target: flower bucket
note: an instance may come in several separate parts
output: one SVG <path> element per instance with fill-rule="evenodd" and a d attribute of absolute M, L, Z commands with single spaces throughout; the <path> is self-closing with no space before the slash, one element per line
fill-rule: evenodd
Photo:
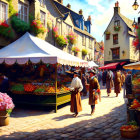
<path fill-rule="evenodd" d="M 8 113 L 6 112 L 8 111 L 0 111 L 0 126 L 4 126 L 9 125 L 9 118 L 10 118 Z"/>

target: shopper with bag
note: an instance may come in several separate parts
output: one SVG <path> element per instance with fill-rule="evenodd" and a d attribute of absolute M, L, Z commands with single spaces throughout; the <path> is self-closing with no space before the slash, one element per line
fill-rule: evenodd
<path fill-rule="evenodd" d="M 74 112 L 74 116 L 77 117 L 79 112 L 82 111 L 81 101 L 81 97 L 80 92 L 82 91 L 83 87 L 81 80 L 78 76 L 79 75 L 78 72 L 75 71 L 74 74 L 74 78 L 72 80 L 70 88 L 71 92 L 72 92 L 71 97 L 71 109 L 70 107 L 71 112 Z"/>
<path fill-rule="evenodd" d="M 95 104 L 97 103 L 97 99 L 98 97 L 99 96 L 95 95 L 95 93 L 100 91 L 100 86 L 98 80 L 95 76 L 96 75 L 96 71 L 95 70 L 91 70 L 87 73 L 90 73 L 90 77 L 89 90 L 89 105 L 91 105 L 91 115 L 93 115 L 95 111 Z"/>

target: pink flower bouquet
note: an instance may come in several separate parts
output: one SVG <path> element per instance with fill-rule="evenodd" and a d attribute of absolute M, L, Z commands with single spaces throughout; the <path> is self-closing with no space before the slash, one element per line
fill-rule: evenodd
<path fill-rule="evenodd" d="M 9 115 L 11 113 L 13 108 L 15 107 L 13 103 L 12 98 L 7 95 L 6 93 L 1 93 L 0 91 L 0 111 L 5 111 L 6 110 Z"/>

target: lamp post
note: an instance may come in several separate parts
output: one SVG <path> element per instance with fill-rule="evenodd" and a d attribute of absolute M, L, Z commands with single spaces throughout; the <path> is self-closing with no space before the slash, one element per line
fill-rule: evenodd
<path fill-rule="evenodd" d="M 139 6 L 137 2 L 137 0 L 135 0 L 134 4 L 132 6 L 134 10 L 137 10 Z"/>
<path fill-rule="evenodd" d="M 137 10 L 139 6 L 137 2 L 137 0 L 135 0 L 134 4 L 132 6 L 134 10 Z M 137 22 L 136 24 L 135 19 L 134 17 L 134 21 L 132 25 L 135 29 L 137 24 Z M 138 51 L 139 49 L 139 62 L 140 60 L 140 45 Z M 138 24 L 140 24 L 139 21 L 140 23 L 140 16 L 138 19 Z"/>

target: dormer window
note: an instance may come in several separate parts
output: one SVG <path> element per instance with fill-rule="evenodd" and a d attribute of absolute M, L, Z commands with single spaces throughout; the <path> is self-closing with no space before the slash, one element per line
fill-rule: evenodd
<path fill-rule="evenodd" d="M 115 22 L 114 20 L 114 26 L 120 26 L 120 20 L 116 20 Z"/>

